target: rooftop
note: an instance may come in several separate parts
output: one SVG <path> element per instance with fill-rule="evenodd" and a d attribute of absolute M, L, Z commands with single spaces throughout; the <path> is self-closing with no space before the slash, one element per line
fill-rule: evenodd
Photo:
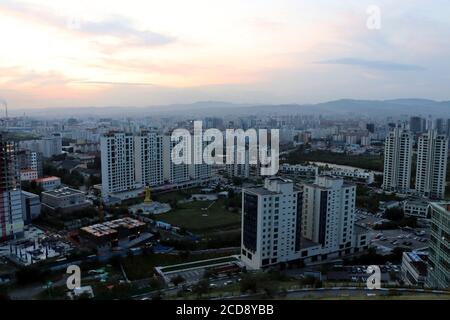
<path fill-rule="evenodd" d="M 255 194 L 264 196 L 265 195 L 274 195 L 278 194 L 278 193 L 265 189 L 267 188 L 261 187 L 256 187 L 254 188 L 244 188 L 245 192 L 247 192 Z"/>
<path fill-rule="evenodd" d="M 65 188 L 61 188 L 49 191 L 45 191 L 41 193 L 44 195 L 49 195 L 55 197 L 65 197 L 71 195 L 85 194 L 82 191 L 66 187 Z"/>
<path fill-rule="evenodd" d="M 446 211 L 448 215 L 449 213 L 450 215 L 450 202 L 448 201 L 444 201 L 442 202 L 432 202 L 431 205 L 434 208 L 440 211 Z"/>
<path fill-rule="evenodd" d="M 96 237 L 100 237 L 106 235 L 116 233 L 118 228 L 132 229 L 138 227 L 142 227 L 146 225 L 145 223 L 138 220 L 127 217 L 121 219 L 105 222 L 101 224 L 96 224 L 82 228 L 80 229 Z"/>
<path fill-rule="evenodd" d="M 50 177 L 39 178 L 35 180 L 35 181 L 39 183 L 40 182 L 47 182 L 56 180 L 60 180 L 60 178 L 55 176 L 48 176 Z"/>

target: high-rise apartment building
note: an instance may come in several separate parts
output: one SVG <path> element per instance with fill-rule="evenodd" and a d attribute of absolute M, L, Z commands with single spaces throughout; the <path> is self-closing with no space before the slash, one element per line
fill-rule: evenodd
<path fill-rule="evenodd" d="M 16 151 L 16 146 L 13 142 L 4 141 L 0 135 L 0 241 L 4 241 L 10 239 L 14 239 L 23 235 L 24 229 L 24 224 L 22 212 L 22 198 L 21 194 L 19 170 Z"/>
<path fill-rule="evenodd" d="M 152 186 L 161 185 L 164 183 L 163 170 L 163 137 L 155 132 L 150 132 L 146 131 L 135 137 L 135 164 L 136 182 L 142 186 Z"/>
<path fill-rule="evenodd" d="M 250 150 L 246 149 L 243 156 L 242 155 L 242 159 L 238 159 L 238 155 L 237 148 L 234 148 L 234 163 L 228 164 L 226 164 L 226 168 L 227 174 L 231 177 L 237 176 L 238 177 L 245 177 L 245 178 L 249 177 L 250 171 L 250 164 L 249 151 Z"/>
<path fill-rule="evenodd" d="M 439 118 L 435 120 L 435 128 L 434 128 L 437 132 L 439 134 L 445 134 L 446 132 L 446 126 L 445 119 L 441 118 Z"/>
<path fill-rule="evenodd" d="M 242 221 L 241 258 L 244 263 L 252 269 L 259 269 L 266 266 L 296 259 L 296 252 L 299 250 L 301 233 L 300 234 L 301 212 L 301 192 L 294 190 L 294 185 L 292 181 L 276 177 L 266 179 L 264 187 L 244 189 L 242 195 Z"/>
<path fill-rule="evenodd" d="M 410 118 L 409 126 L 412 133 L 416 134 L 425 132 L 426 128 L 426 120 L 420 117 L 415 116 Z"/>
<path fill-rule="evenodd" d="M 188 139 L 182 139 L 179 141 L 172 141 L 171 136 L 165 135 L 167 136 L 163 136 L 163 172 L 164 180 L 172 184 L 182 183 L 190 180 L 189 163 L 192 152 L 189 152 L 191 146 L 188 145 Z M 174 147 L 179 143 L 184 143 L 183 148 L 185 152 L 179 155 L 182 159 L 182 163 L 178 164 L 173 162 L 171 157 Z"/>
<path fill-rule="evenodd" d="M 343 179 L 326 176 L 317 176 L 314 184 L 305 184 L 304 189 L 302 224 L 302 231 L 303 237 L 322 245 L 322 254 L 328 254 L 338 252 L 350 253 L 354 245 L 355 202 L 356 200 L 356 186 L 345 183 Z"/>
<path fill-rule="evenodd" d="M 241 260 L 249 269 L 259 269 L 276 264 L 295 260 L 307 263 L 328 260 L 367 249 L 370 242 L 370 231 L 355 224 L 355 208 L 356 186 L 344 183 L 342 178 L 334 178 L 326 176 L 318 176 L 314 184 L 307 184 L 296 188 L 291 180 L 275 177 L 266 178 L 264 187 L 250 188 L 244 188 L 242 194 L 242 217 Z"/>
<path fill-rule="evenodd" d="M 203 157 L 203 152 L 209 142 L 202 140 L 202 136 L 194 136 L 191 141 L 192 145 L 191 153 L 192 151 L 191 163 L 189 166 L 189 174 L 192 180 L 202 180 L 210 178 L 212 175 L 212 166 L 204 161 Z"/>
<path fill-rule="evenodd" d="M 434 199 L 440 199 L 444 198 L 445 193 L 447 165 L 448 147 L 448 137 L 444 134 L 439 134 L 437 130 L 430 130 L 429 132 L 420 136 L 418 142 L 417 161 L 416 178 L 415 189 L 418 194 Z"/>
<path fill-rule="evenodd" d="M 107 134 L 101 138 L 101 158 L 102 180 L 102 193 L 103 197 L 107 197 L 112 194 L 130 191 L 136 189 L 137 185 L 135 181 L 135 166 L 134 159 L 135 155 L 134 150 L 134 136 L 120 132 L 113 132 L 108 134 Z"/>
<path fill-rule="evenodd" d="M 397 125 L 389 132 L 385 140 L 384 168 L 383 185 L 383 189 L 387 191 L 406 193 L 410 191 L 411 166 L 412 160 L 412 152 L 413 138 L 411 133 L 403 128 Z"/>
<path fill-rule="evenodd" d="M 434 288 L 447 289 L 450 287 L 450 203 L 448 202 L 442 203 L 431 203 L 431 232 L 429 246 L 429 250 L 428 265 L 429 263 L 427 282 L 427 286 Z"/>

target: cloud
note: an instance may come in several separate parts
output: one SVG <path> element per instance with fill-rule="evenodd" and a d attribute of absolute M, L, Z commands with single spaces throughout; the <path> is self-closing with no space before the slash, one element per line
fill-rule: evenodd
<path fill-rule="evenodd" d="M 408 64 L 404 64 L 395 62 L 378 60 L 369 60 L 357 58 L 341 58 L 339 59 L 328 60 L 316 62 L 322 64 L 346 65 L 351 66 L 355 66 L 369 69 L 373 69 L 385 71 L 412 71 L 423 70 L 424 68 L 418 65 Z"/>
<path fill-rule="evenodd" d="M 119 16 L 117 15 L 98 22 L 81 20 L 77 29 L 79 32 L 93 35 L 105 36 L 104 35 L 117 37 L 126 41 L 128 45 L 132 45 L 155 46 L 168 44 L 175 41 L 175 37 L 170 36 L 146 30 L 139 30 L 134 28 L 130 20 L 125 17 Z"/>
<path fill-rule="evenodd" d="M 147 30 L 136 29 L 131 20 L 124 16 L 116 15 L 106 17 L 102 20 L 96 21 L 88 20 L 83 17 L 75 16 L 67 16 L 59 15 L 44 6 L 8 0 L 2 0 L 0 3 L 0 10 L 9 14 L 27 21 L 56 28 L 70 33 L 88 36 L 109 36 L 114 37 L 120 40 L 121 46 L 125 45 L 134 46 L 162 46 L 176 41 L 175 37 Z"/>
<path fill-rule="evenodd" d="M 108 85 L 127 86 L 154 86 L 154 84 L 153 83 L 137 82 L 121 82 L 101 81 L 94 81 L 86 80 L 82 80 L 80 81 L 74 81 L 74 83 L 85 84 L 104 85 Z"/>

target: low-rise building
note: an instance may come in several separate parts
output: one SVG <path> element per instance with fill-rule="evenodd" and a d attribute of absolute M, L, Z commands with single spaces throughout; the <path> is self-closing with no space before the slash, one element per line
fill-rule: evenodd
<path fill-rule="evenodd" d="M 428 254 L 421 252 L 416 252 L 405 252 L 403 253 L 401 269 L 401 275 L 402 279 L 406 285 L 417 286 L 423 287 L 425 283 L 427 275 L 427 266 Z"/>
<path fill-rule="evenodd" d="M 61 180 L 59 177 L 51 176 L 50 177 L 46 177 L 37 179 L 35 180 L 36 184 L 40 187 L 45 191 L 53 190 L 59 188 L 61 185 Z"/>
<path fill-rule="evenodd" d="M 40 215 L 41 211 L 41 203 L 39 195 L 28 192 L 21 190 L 22 196 L 22 201 L 23 219 L 25 224 L 30 224 L 32 220 L 36 219 Z"/>
<path fill-rule="evenodd" d="M 369 184 L 373 183 L 375 181 L 374 174 L 374 173 L 369 171 L 356 169 L 348 169 L 336 168 L 331 171 L 327 174 L 334 176 L 346 178 L 356 181 L 360 181 Z"/>
<path fill-rule="evenodd" d="M 287 174 L 292 174 L 296 175 L 303 176 L 315 177 L 318 173 L 318 167 L 313 165 L 301 165 L 299 164 L 295 165 L 285 164 L 287 163 L 280 165 L 280 172 Z"/>
<path fill-rule="evenodd" d="M 403 207 L 404 215 L 409 216 L 421 218 L 425 218 L 429 217 L 430 213 L 430 206 L 429 202 L 421 200 L 408 200 L 403 203 Z"/>
<path fill-rule="evenodd" d="M 38 179 L 38 174 L 37 170 L 29 168 L 21 170 L 20 171 L 20 180 L 23 181 L 30 181 Z"/>
<path fill-rule="evenodd" d="M 68 213 L 82 209 L 88 207 L 90 204 L 86 199 L 85 193 L 79 190 L 68 188 L 67 187 L 48 191 L 42 192 L 42 203 L 43 209 L 55 213 Z"/>
<path fill-rule="evenodd" d="M 152 235 L 146 232 L 146 223 L 132 218 L 127 217 L 118 220 L 110 221 L 81 228 L 79 232 L 79 236 L 82 244 L 89 247 L 97 250 L 98 254 L 103 254 L 115 249 L 125 249 L 141 242 L 149 239 Z"/>

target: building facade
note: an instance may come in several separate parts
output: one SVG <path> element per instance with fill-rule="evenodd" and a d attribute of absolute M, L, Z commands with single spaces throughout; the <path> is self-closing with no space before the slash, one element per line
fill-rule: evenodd
<path fill-rule="evenodd" d="M 0 242 L 6 240 L 18 238 L 23 236 L 24 228 L 24 222 L 22 214 L 22 199 L 21 194 L 19 169 L 16 148 L 14 143 L 2 140 L 4 139 L 0 135 Z"/>
<path fill-rule="evenodd" d="M 418 140 L 417 163 L 415 188 L 417 193 L 423 196 L 433 199 L 443 199 L 445 194 L 448 150 L 448 137 L 444 134 L 440 134 L 435 130 L 430 130 L 429 132 L 420 136 Z"/>
<path fill-rule="evenodd" d="M 102 180 L 102 196 L 107 198 L 112 194 L 130 191 L 136 189 L 135 172 L 135 163 L 134 159 L 135 155 L 134 150 L 134 138 L 132 135 L 120 132 L 112 132 L 101 137 L 101 158 Z"/>
<path fill-rule="evenodd" d="M 389 132 L 385 140 L 384 168 L 383 183 L 383 189 L 387 191 L 405 193 L 410 192 L 411 165 L 412 161 L 412 152 L 413 138 L 410 132 L 397 125 L 394 129 Z"/>
<path fill-rule="evenodd" d="M 88 207 L 90 204 L 86 199 L 85 193 L 79 190 L 74 189 L 65 187 L 66 188 L 62 188 L 50 191 L 45 191 L 41 193 L 42 199 L 42 205 L 44 210 L 49 211 L 53 213 L 61 213 L 61 214 L 73 212 Z"/>
<path fill-rule="evenodd" d="M 242 215 L 241 260 L 250 269 L 255 270 L 281 263 L 296 261 L 311 263 L 332 259 L 368 249 L 371 239 L 370 230 L 355 224 L 355 186 L 346 184 L 341 179 L 324 176 L 318 176 L 314 184 L 295 187 L 293 181 L 278 177 L 273 177 L 265 179 L 264 187 L 242 189 Z"/>
<path fill-rule="evenodd" d="M 322 245 L 322 254 L 326 255 L 332 253 L 342 254 L 349 254 L 354 246 L 355 201 L 356 203 L 356 186 L 345 183 L 343 179 L 326 176 L 317 176 L 314 184 L 305 184 L 304 189 L 302 227 L 303 237 Z"/>
<path fill-rule="evenodd" d="M 135 137 L 135 158 L 136 182 L 142 186 L 154 186 L 164 184 L 163 167 L 163 137 L 154 132 L 141 132 L 141 134 Z"/>
<path fill-rule="evenodd" d="M 287 262 L 296 258 L 296 254 L 300 249 L 300 222 L 301 214 L 297 211 L 301 209 L 301 193 L 295 190 L 292 181 L 280 178 L 267 178 L 263 188 L 254 188 L 244 189 L 242 196 L 242 224 L 241 257 L 244 263 L 252 269 L 257 269 L 282 262 Z"/>
<path fill-rule="evenodd" d="M 403 252 L 401 268 L 401 276 L 406 285 L 422 287 L 424 286 L 426 281 L 427 275 L 427 265 L 428 255 L 422 252 Z"/>
<path fill-rule="evenodd" d="M 24 191 L 22 191 L 22 201 L 23 215 L 24 223 L 26 224 L 30 224 L 34 219 L 38 218 L 41 213 L 41 203 L 39 195 Z"/>
<path fill-rule="evenodd" d="M 428 271 L 427 286 L 433 288 L 448 289 L 450 286 L 450 202 L 444 202 L 431 203 L 431 232 L 429 244 Z"/>
<path fill-rule="evenodd" d="M 164 180 L 172 184 L 176 184 L 185 182 L 190 180 L 190 176 L 189 163 L 191 155 L 191 152 L 187 151 L 191 149 L 191 147 L 188 143 L 188 139 L 181 140 L 184 144 L 183 149 L 186 153 L 179 156 L 183 158 L 183 163 L 179 164 L 174 163 L 171 158 L 172 152 L 175 146 L 180 142 L 171 140 L 171 136 L 167 136 L 163 136 L 163 168 Z"/>

